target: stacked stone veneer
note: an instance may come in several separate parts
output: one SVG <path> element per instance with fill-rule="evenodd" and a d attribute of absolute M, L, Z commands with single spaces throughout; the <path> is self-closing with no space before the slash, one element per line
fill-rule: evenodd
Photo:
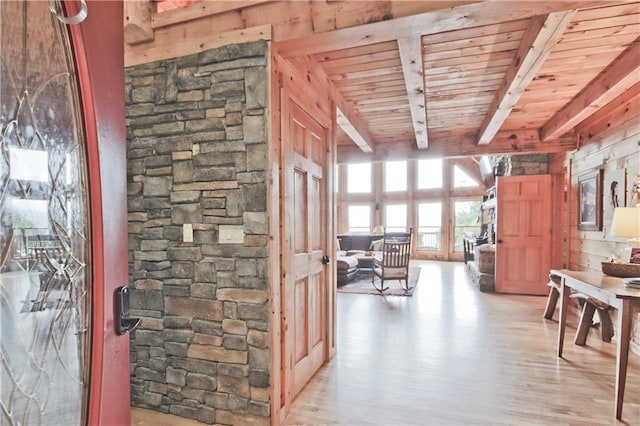
<path fill-rule="evenodd" d="M 269 292 L 268 271 L 266 98 L 267 42 L 228 46 L 189 56 L 126 68 L 128 161 L 129 259 L 131 298 L 131 316 L 144 319 L 131 338 L 132 404 L 209 423 L 228 424 L 268 424 L 270 415 Z M 219 231 L 225 228 L 234 228 L 235 239 L 240 234 L 240 242 L 219 244 Z M 183 224 L 193 225 L 193 242 L 183 242 Z"/>
<path fill-rule="evenodd" d="M 549 173 L 549 154 L 528 154 L 524 155 L 503 155 L 491 157 L 490 162 L 495 168 L 496 164 L 505 176 L 520 175 L 532 175 L 545 174 Z"/>

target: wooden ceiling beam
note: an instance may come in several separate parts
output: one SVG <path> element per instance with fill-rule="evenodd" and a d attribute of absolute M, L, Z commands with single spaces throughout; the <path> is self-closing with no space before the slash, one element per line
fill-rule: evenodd
<path fill-rule="evenodd" d="M 150 1 L 125 1 L 123 5 L 124 9 L 124 36 L 125 42 L 131 45 L 151 41 L 154 39 L 154 32 L 151 26 L 152 4 Z"/>
<path fill-rule="evenodd" d="M 428 149 L 427 117 L 425 105 L 425 86 L 422 55 L 422 42 L 420 36 L 397 39 L 404 78 L 409 104 L 414 132 L 418 149 Z"/>
<path fill-rule="evenodd" d="M 614 100 L 598 110 L 597 112 L 576 126 L 575 131 L 580 137 L 581 143 L 590 139 L 593 134 L 601 134 L 610 128 L 612 121 L 629 113 L 634 109 L 640 112 L 640 80 L 635 85 Z M 640 124 L 640 115 L 636 111 L 635 118 L 635 122 Z"/>
<path fill-rule="evenodd" d="M 592 115 L 602 107 L 632 87 L 637 83 L 640 73 L 640 36 L 635 41 L 597 76 L 579 93 L 547 122 L 541 129 L 541 138 L 544 142 L 554 139 L 573 128 Z"/>
<path fill-rule="evenodd" d="M 479 163 L 470 157 L 463 157 L 461 158 L 456 158 L 452 159 L 452 163 L 457 166 L 461 169 L 478 183 L 481 184 L 485 184 L 480 170 Z"/>
<path fill-rule="evenodd" d="M 544 16 L 537 16 L 532 18 L 522 39 L 513 61 L 506 72 L 504 80 L 494 99 L 482 124 L 479 134 L 478 145 L 488 145 L 502 126 L 513 109 L 553 49 L 560 40 L 575 14 L 576 10 L 552 13 Z"/>
<path fill-rule="evenodd" d="M 462 136 L 457 138 L 449 137 L 440 137 L 430 134 L 429 150 L 419 150 L 414 146 L 406 141 L 389 142 L 377 144 L 373 153 L 367 155 L 357 148 L 343 145 L 338 146 L 337 157 L 339 163 L 344 163 L 352 161 L 370 161 L 375 162 L 380 161 L 425 158 L 449 158 L 504 154 L 533 154 L 567 152 L 576 149 L 577 145 L 575 134 L 568 133 L 553 141 L 542 143 L 537 129 L 516 131 L 500 131 L 495 137 L 493 142 L 489 145 L 477 146 L 475 135 Z"/>
<path fill-rule="evenodd" d="M 176 58 L 205 51 L 211 49 L 234 43 L 243 43 L 261 40 L 271 40 L 272 34 L 272 29 L 270 25 L 264 25 L 262 26 L 217 33 L 205 34 L 197 37 L 179 38 L 174 38 L 163 43 L 159 44 L 154 44 L 149 46 L 141 44 L 130 46 L 125 51 L 125 66 L 132 66 L 162 60 L 169 58 Z"/>
<path fill-rule="evenodd" d="M 574 9 L 577 4 L 575 0 L 531 1 L 514 2 L 492 1 L 468 4 L 442 10 L 437 10 L 373 23 L 354 27 L 345 28 L 323 33 L 280 42 L 279 50 L 281 55 L 286 57 L 318 54 L 323 52 L 358 47 L 375 43 L 380 43 L 407 37 L 412 37 L 487 25 L 498 24 L 509 21 L 529 18 L 533 16 Z M 587 8 L 596 5 L 603 5 L 600 1 L 583 1 L 579 3 L 581 8 Z"/>
<path fill-rule="evenodd" d="M 373 144 L 372 139 L 367 130 L 365 125 L 354 114 L 350 113 L 353 119 L 349 119 L 346 115 L 340 108 L 336 108 L 337 115 L 336 122 L 352 141 L 364 152 L 369 153 L 373 152 Z"/>

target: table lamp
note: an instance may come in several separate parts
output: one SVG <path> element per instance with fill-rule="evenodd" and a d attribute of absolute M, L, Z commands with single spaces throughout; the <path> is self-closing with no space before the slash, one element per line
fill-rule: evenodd
<path fill-rule="evenodd" d="M 640 246 L 640 207 L 619 207 L 614 209 L 613 219 L 610 232 L 611 236 L 618 237 L 625 237 L 629 238 L 628 243 L 634 246 Z"/>
<path fill-rule="evenodd" d="M 614 237 L 619 237 L 628 238 L 627 243 L 629 247 L 624 251 L 630 254 L 621 260 L 629 261 L 631 250 L 631 248 L 640 247 L 640 207 L 619 207 L 614 209 L 614 213 L 610 231 L 610 235 Z"/>

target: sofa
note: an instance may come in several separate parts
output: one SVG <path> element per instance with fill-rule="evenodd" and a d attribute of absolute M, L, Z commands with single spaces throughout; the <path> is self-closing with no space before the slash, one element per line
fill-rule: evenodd
<path fill-rule="evenodd" d="M 368 234 L 343 234 L 337 236 L 339 244 L 339 250 L 348 252 L 361 251 L 370 251 L 373 249 L 371 245 L 373 241 L 382 240 L 384 235 Z"/>
<path fill-rule="evenodd" d="M 345 284 L 355 276 L 359 271 L 360 267 L 369 267 L 372 265 L 360 265 L 357 255 L 371 251 L 378 251 L 382 248 L 377 247 L 382 241 L 383 235 L 363 234 L 345 234 L 343 235 L 338 235 L 338 249 L 336 258 L 337 268 L 337 285 L 340 286 Z M 372 243 L 380 240 L 380 243 L 373 245 Z"/>
<path fill-rule="evenodd" d="M 358 260 L 356 257 L 338 253 L 337 258 L 337 282 L 338 286 L 344 285 L 350 280 L 358 273 L 359 269 L 358 264 Z"/>

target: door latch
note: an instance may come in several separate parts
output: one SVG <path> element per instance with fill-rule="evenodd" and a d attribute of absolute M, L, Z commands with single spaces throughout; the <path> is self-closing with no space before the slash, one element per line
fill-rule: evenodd
<path fill-rule="evenodd" d="M 330 263 L 330 258 L 326 255 L 322 257 L 322 263 L 325 264 L 325 265 Z"/>
<path fill-rule="evenodd" d="M 116 290 L 115 305 L 115 330 L 117 335 L 122 335 L 133 330 L 141 324 L 142 320 L 139 318 L 129 318 L 130 306 L 130 294 L 127 286 L 121 286 Z"/>

